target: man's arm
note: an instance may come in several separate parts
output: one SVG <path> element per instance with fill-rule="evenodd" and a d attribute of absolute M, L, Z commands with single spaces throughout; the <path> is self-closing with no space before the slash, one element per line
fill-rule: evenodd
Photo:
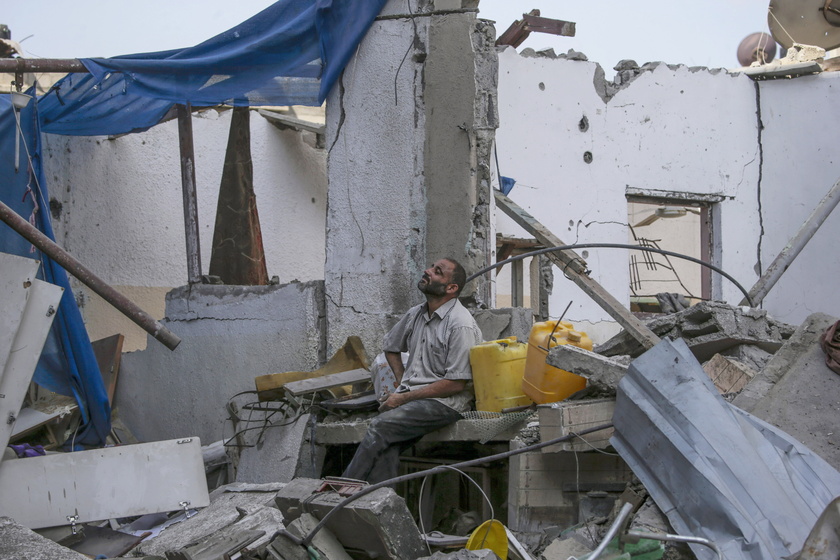
<path fill-rule="evenodd" d="M 404 367 L 400 352 L 386 352 L 384 352 L 387 362 L 394 374 L 398 385 L 400 383 L 404 374 Z"/>
<path fill-rule="evenodd" d="M 455 394 L 465 389 L 467 381 L 462 379 L 456 380 L 442 379 L 415 390 L 398 393 L 393 393 L 379 406 L 379 411 L 382 412 L 396 408 L 410 401 L 427 398 L 444 398 Z"/>

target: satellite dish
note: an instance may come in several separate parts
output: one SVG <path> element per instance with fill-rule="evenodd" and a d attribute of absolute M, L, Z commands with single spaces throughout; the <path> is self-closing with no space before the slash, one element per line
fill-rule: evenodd
<path fill-rule="evenodd" d="M 840 0 L 771 0 L 768 9 L 768 22 L 770 31 L 777 42 L 786 48 L 790 48 L 795 43 L 818 46 L 828 50 L 840 47 Z"/>
<path fill-rule="evenodd" d="M 756 61 L 762 64 L 772 61 L 775 57 L 777 47 L 775 39 L 769 34 L 761 32 L 757 32 L 749 35 L 742 40 L 737 49 L 737 58 L 742 67 L 747 67 Z"/>

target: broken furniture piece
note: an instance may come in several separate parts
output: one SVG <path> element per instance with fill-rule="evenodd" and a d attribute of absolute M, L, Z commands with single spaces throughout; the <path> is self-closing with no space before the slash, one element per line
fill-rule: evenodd
<path fill-rule="evenodd" d="M 205 507 L 209 501 L 199 438 L 180 439 L 18 459 L 8 459 L 0 462 L 0 516 L 9 516 L 28 528 L 39 528 L 190 508 Z"/>
<path fill-rule="evenodd" d="M 0 252 L 0 269 L 2 273 L 0 280 L 0 306 L 3 310 L 5 320 L 0 328 L 0 422 L 0 447 L 5 448 L 11 437 L 27 391 L 64 291 L 61 287 L 36 279 L 39 261 Z"/>
<path fill-rule="evenodd" d="M 350 336 L 345 343 L 329 360 L 325 365 L 313 371 L 303 372 L 305 371 L 276 373 L 255 377 L 255 383 L 260 401 L 265 401 L 283 398 L 285 394 L 284 387 L 287 383 L 304 380 L 347 371 L 361 369 L 370 370 L 370 364 L 361 339 L 356 336 Z"/>

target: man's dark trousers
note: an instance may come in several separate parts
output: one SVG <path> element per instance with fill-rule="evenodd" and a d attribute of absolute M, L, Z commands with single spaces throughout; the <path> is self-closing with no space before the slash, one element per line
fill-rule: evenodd
<path fill-rule="evenodd" d="M 453 409 L 433 399 L 418 399 L 382 413 L 373 420 L 348 467 L 344 470 L 343 477 L 369 481 L 372 485 L 398 476 L 399 455 L 426 434 L 448 425 L 461 418 L 461 414 Z"/>

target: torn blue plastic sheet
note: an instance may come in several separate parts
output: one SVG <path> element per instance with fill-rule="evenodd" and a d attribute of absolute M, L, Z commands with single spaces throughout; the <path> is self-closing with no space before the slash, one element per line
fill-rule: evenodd
<path fill-rule="evenodd" d="M 678 534 L 703 537 L 715 542 L 727 560 L 756 560 L 779 559 L 799 551 L 822 511 L 840 492 L 840 473 L 821 458 L 784 432 L 731 405 L 722 398 L 684 342 L 664 340 L 632 362 L 619 386 L 613 422 L 616 430 L 611 443 L 638 477 Z M 716 556 L 710 549 L 697 545 L 690 545 L 699 560 L 710 560 Z"/>

